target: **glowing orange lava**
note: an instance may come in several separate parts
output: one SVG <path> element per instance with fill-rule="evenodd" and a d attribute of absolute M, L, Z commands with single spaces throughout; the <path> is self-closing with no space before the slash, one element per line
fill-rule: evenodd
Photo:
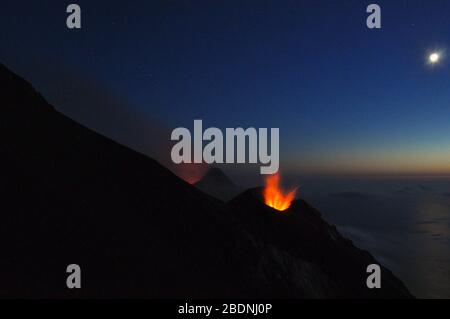
<path fill-rule="evenodd" d="M 296 188 L 290 191 L 285 195 L 279 186 L 280 177 L 278 173 L 267 177 L 265 187 L 263 191 L 263 195 L 265 204 L 279 211 L 283 211 L 289 208 L 291 204 L 295 197 Z"/>

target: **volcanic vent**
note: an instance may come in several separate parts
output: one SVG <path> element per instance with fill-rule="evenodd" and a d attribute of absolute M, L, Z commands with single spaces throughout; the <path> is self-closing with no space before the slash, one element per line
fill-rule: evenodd
<path fill-rule="evenodd" d="M 255 188 L 246 191 L 238 196 L 229 203 L 230 209 L 239 224 L 255 238 L 260 241 L 261 249 L 272 251 L 274 258 L 279 260 L 281 269 L 285 272 L 290 273 L 295 284 L 300 286 L 305 297 L 340 297 L 383 298 L 394 297 L 399 298 L 412 297 L 405 286 L 387 268 L 382 268 L 383 276 L 383 289 L 368 289 L 366 285 L 367 274 L 366 267 L 370 264 L 380 264 L 370 253 L 354 246 L 352 242 L 341 235 L 335 226 L 329 224 L 323 220 L 319 212 L 302 199 L 293 200 L 289 206 L 281 212 L 265 204 L 265 197 L 266 190 L 262 188 Z"/>
<path fill-rule="evenodd" d="M 279 173 L 266 177 L 266 183 L 265 187 L 263 191 L 263 195 L 265 204 L 279 211 L 284 211 L 289 208 L 296 195 L 296 188 L 285 193 L 283 191 L 280 187 L 280 177 Z"/>

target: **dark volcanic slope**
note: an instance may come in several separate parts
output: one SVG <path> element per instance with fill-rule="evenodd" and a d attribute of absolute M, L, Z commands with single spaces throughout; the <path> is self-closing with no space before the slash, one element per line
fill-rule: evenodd
<path fill-rule="evenodd" d="M 207 172 L 195 185 L 197 187 L 201 190 L 210 195 L 223 201 L 228 201 L 239 194 L 241 190 L 223 171 L 216 167 L 211 167 Z"/>
<path fill-rule="evenodd" d="M 302 287 L 306 296 L 325 297 L 395 298 L 411 296 L 405 286 L 387 269 L 382 267 L 381 276 L 382 289 L 368 289 L 366 285 L 367 274 L 366 270 L 368 265 L 375 264 L 382 266 L 371 254 L 354 246 L 352 242 L 340 235 L 335 226 L 329 224 L 322 219 L 319 212 L 302 200 L 295 200 L 287 211 L 279 212 L 263 204 L 261 196 L 263 190 L 256 188 L 245 192 L 230 202 L 230 211 L 243 226 L 256 238 L 260 239 L 260 245 L 267 247 L 276 247 L 277 254 L 282 251 L 289 255 L 292 263 L 284 263 L 286 273 L 292 272 L 288 277 Z"/>
<path fill-rule="evenodd" d="M 349 295 L 338 285 L 344 278 L 329 276 L 326 271 L 336 259 L 328 257 L 329 250 L 317 251 L 326 267 L 317 265 L 315 260 L 301 254 L 302 246 L 296 250 L 277 242 L 271 243 L 240 215 L 247 205 L 247 201 L 236 201 L 229 207 L 203 193 L 178 178 L 155 161 L 122 146 L 76 123 L 54 110 L 29 84 L 0 65 L 0 279 L 0 297 L 271 297 L 320 297 Z M 70 290 L 66 288 L 66 266 L 74 262 L 82 267 L 82 289 Z M 364 296 L 408 296 L 403 287 L 376 294 Z M 259 211 L 258 204 L 249 208 L 250 216 Z M 357 290 L 352 296 L 361 296 Z M 321 239 L 321 233 L 317 233 L 317 240 Z"/>
<path fill-rule="evenodd" d="M 254 289 L 246 255 L 251 248 L 249 241 L 222 218 L 223 205 L 178 178 L 153 160 L 128 149 L 81 126 L 57 112 L 27 83 L 1 65 L 0 70 L 1 103 L 0 112 L 0 176 L 1 201 L 0 206 L 0 296 L 40 297 L 44 296 L 83 296 L 196 297 L 245 295 Z M 83 289 L 76 291 L 65 289 L 66 265 L 78 263 L 83 269 Z"/>

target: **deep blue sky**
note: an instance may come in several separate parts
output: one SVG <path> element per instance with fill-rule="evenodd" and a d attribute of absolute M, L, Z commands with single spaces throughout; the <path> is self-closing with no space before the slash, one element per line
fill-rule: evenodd
<path fill-rule="evenodd" d="M 2 1 L 0 25 L 0 61 L 32 82 L 56 107 L 85 124 L 133 146 L 139 138 L 152 140 L 152 138 L 105 126 L 121 120 L 128 113 L 132 127 L 137 114 L 142 114 L 140 126 L 145 125 L 145 118 L 149 116 L 149 127 L 156 121 L 170 130 L 178 126 L 191 126 L 194 118 L 204 119 L 204 126 L 233 127 L 241 126 L 280 127 L 283 169 L 299 172 L 416 173 L 450 173 L 450 0 L 330 1 L 245 1 L 148 1 L 74 1 L 82 7 L 82 29 L 74 31 L 65 27 L 65 8 L 71 1 Z M 73 103 L 60 92 L 84 91 L 74 84 L 74 78 L 79 82 L 89 83 L 92 95 L 101 90 L 101 100 L 121 100 L 113 109 L 95 109 L 95 113 L 76 110 L 85 102 Z M 369 30 L 366 26 L 366 6 L 374 1 L 382 7 L 382 30 Z M 438 65 L 431 67 L 426 63 L 427 54 L 434 50 L 440 51 L 444 57 Z"/>

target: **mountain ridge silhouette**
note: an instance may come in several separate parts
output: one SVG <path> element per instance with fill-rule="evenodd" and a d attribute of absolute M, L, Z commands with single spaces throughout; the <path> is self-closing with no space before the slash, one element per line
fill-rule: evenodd
<path fill-rule="evenodd" d="M 194 185 L 204 192 L 214 197 L 226 202 L 230 200 L 237 195 L 242 191 L 241 187 L 235 184 L 220 168 L 216 167 L 210 167 L 204 176 L 197 182 Z"/>
<path fill-rule="evenodd" d="M 404 287 L 390 287 L 386 290 L 348 293 L 315 260 L 305 261 L 277 241 L 270 241 L 239 216 L 250 202 L 249 212 L 252 217 L 260 211 L 260 201 L 234 201 L 232 205 L 223 203 L 180 179 L 153 159 L 119 144 L 86 128 L 58 112 L 27 82 L 0 64 L 0 146 L 0 192 L 0 248 L 2 252 L 0 263 L 0 297 L 7 298 L 172 298 L 349 297 L 412 297 Z M 80 265 L 82 272 L 82 288 L 70 290 L 66 286 L 66 266 L 74 263 Z M 360 280 L 358 276 L 346 273 L 347 278 Z M 301 212 L 309 215 L 309 209 Z"/>

